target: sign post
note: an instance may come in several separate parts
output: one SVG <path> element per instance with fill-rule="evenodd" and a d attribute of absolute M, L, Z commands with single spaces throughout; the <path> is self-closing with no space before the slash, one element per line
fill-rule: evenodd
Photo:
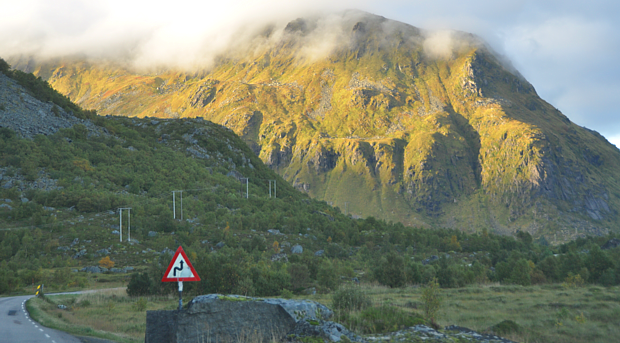
<path fill-rule="evenodd" d="M 179 310 L 182 310 L 182 301 L 183 281 L 199 281 L 201 280 L 181 246 L 178 247 L 162 279 L 162 282 L 178 282 L 179 298 Z"/>

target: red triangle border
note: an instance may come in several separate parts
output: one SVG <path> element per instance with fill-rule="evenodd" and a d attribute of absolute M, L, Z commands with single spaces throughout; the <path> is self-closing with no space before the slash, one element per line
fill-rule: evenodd
<path fill-rule="evenodd" d="M 201 281 L 201 280 L 193 266 L 184 251 L 182 247 L 183 246 L 179 246 L 174 255 L 161 281 L 164 282 L 190 281 Z M 181 254 L 194 276 L 195 277 L 188 277 L 170 278 L 166 277 L 169 273 L 173 266 L 174 262 L 177 258 L 179 254 Z"/>

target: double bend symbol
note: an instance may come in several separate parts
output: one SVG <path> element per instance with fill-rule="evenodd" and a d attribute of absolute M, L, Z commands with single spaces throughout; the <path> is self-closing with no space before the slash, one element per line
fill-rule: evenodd
<path fill-rule="evenodd" d="M 180 263 L 180 267 L 174 267 L 173 272 L 173 276 L 176 276 L 176 272 L 179 271 L 179 272 L 183 270 L 183 265 L 184 261 L 182 260 L 178 263 Z"/>

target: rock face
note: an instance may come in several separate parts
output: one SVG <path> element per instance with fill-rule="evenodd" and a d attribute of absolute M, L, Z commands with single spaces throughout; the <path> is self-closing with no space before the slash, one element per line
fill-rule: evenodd
<path fill-rule="evenodd" d="M 159 342 L 163 343 L 176 342 L 214 342 L 255 340 L 263 342 L 267 342 L 273 339 L 279 340 L 295 327 L 296 321 L 280 306 L 258 301 L 212 300 L 214 301 L 191 303 L 187 311 L 147 311 L 147 320 L 146 343 L 152 343 Z"/>
<path fill-rule="evenodd" d="M 190 303 L 187 310 L 163 311 L 147 311 L 146 343 L 220 342 L 241 341 L 257 341 L 266 342 L 274 340 L 278 341 L 290 335 L 299 336 L 317 336 L 332 341 L 338 342 L 345 336 L 351 341 L 362 342 L 361 338 L 350 332 L 344 326 L 327 320 L 334 314 L 329 308 L 316 302 L 305 300 L 267 299 L 253 298 L 234 295 L 227 296 L 216 294 L 195 297 Z"/>
<path fill-rule="evenodd" d="M 89 121 L 78 118 L 59 107 L 51 103 L 45 103 L 38 100 L 32 96 L 21 86 L 15 81 L 0 72 L 0 115 L 1 127 L 8 127 L 12 129 L 23 137 L 32 139 L 36 134 L 50 135 L 63 128 L 69 128 L 76 124 L 84 124 L 90 132 L 100 133 L 100 129 Z"/>

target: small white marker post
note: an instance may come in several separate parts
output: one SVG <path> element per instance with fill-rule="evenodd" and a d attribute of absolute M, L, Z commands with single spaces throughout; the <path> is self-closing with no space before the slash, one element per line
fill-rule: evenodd
<path fill-rule="evenodd" d="M 179 299 L 179 310 L 182 310 L 182 297 L 183 285 L 183 281 L 178 281 Z"/>

